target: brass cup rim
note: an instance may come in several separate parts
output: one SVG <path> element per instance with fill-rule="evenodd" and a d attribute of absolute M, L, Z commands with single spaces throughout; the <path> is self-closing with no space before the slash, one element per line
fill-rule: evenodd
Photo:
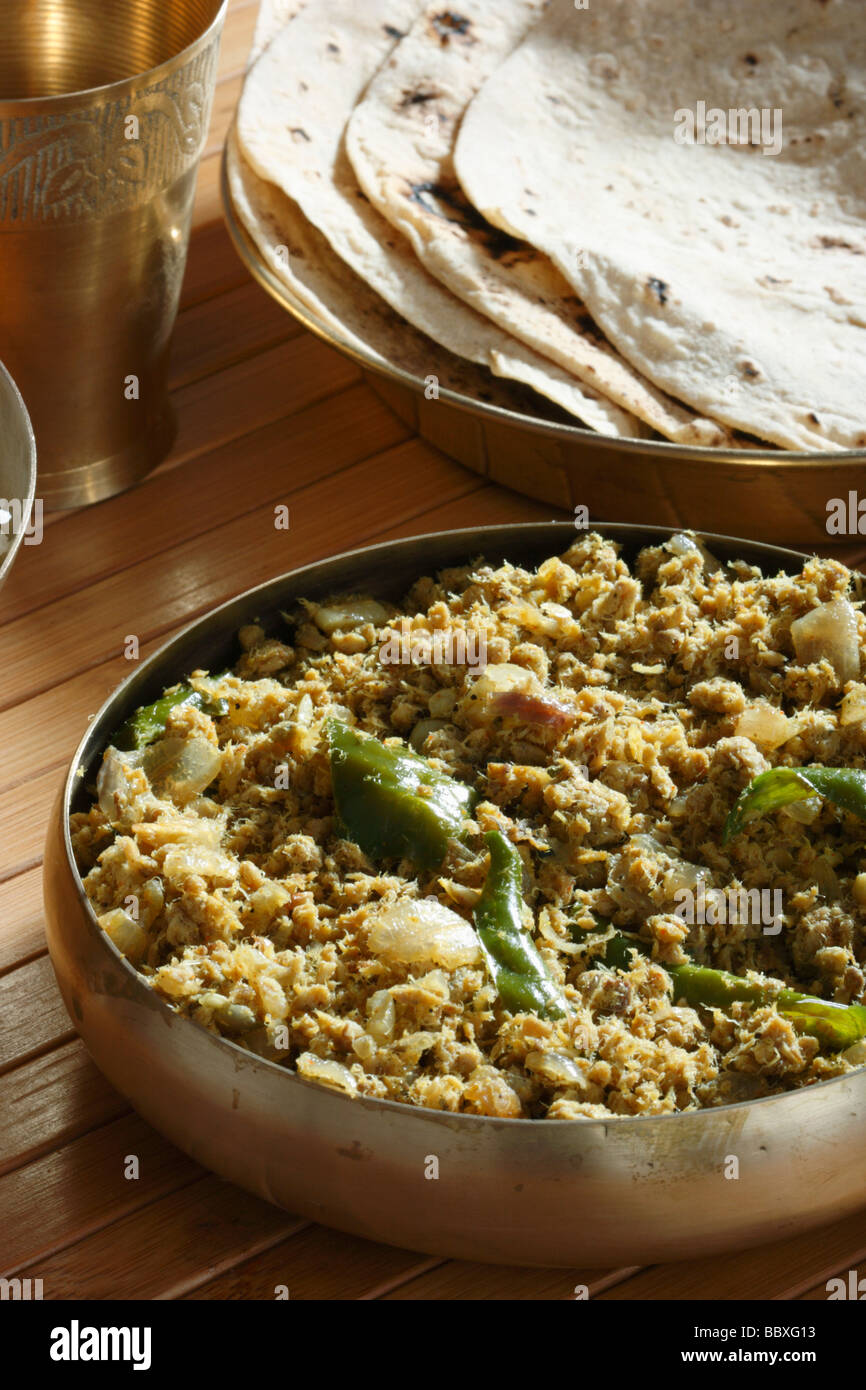
<path fill-rule="evenodd" d="M 149 85 L 168 75 L 178 65 L 178 60 L 192 55 L 200 46 L 205 47 L 214 34 L 221 29 L 230 0 L 222 0 L 215 13 L 204 29 L 186 45 L 156 65 L 111 82 L 60 93 L 17 98 L 5 98 L 0 94 L 0 114 L 46 105 L 61 109 L 66 105 L 75 106 L 89 99 L 125 89 L 131 85 L 145 82 Z"/>

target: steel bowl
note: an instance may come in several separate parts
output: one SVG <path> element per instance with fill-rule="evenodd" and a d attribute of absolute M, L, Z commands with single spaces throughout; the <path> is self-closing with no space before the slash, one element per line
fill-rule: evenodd
<path fill-rule="evenodd" d="M 5 581 L 17 552 L 27 533 L 34 504 L 36 483 L 36 451 L 34 435 L 28 413 L 17 387 L 4 367 L 0 363 L 0 508 L 10 519 L 0 519 L 0 588 Z"/>
<path fill-rule="evenodd" d="M 45 900 L 50 954 L 67 1009 L 98 1066 L 144 1117 L 195 1160 L 287 1210 L 363 1237 L 454 1258 L 544 1266 L 606 1266 L 693 1257 L 778 1239 L 838 1219 L 866 1203 L 866 1069 L 796 1091 L 723 1108 L 654 1117 L 572 1121 L 508 1120 L 432 1111 L 388 1101 L 348 1097 L 253 1055 L 173 1012 L 142 980 L 99 927 L 73 862 L 68 813 L 84 806 L 104 745 L 130 711 L 197 666 L 219 670 L 237 657 L 236 629 L 256 618 L 269 630 L 281 630 L 279 611 L 301 596 L 315 598 L 344 588 L 398 598 L 415 577 L 480 556 L 531 563 L 565 549 L 575 535 L 568 523 L 540 523 L 435 534 L 355 551 L 282 576 L 227 603 L 174 638 L 125 681 L 98 712 L 77 751 L 54 810 L 45 855 Z M 707 543 L 722 560 L 740 556 L 775 570 L 797 571 L 804 557 L 794 552 L 707 535 Z M 631 553 L 666 536 L 656 528 L 611 525 L 597 528 Z"/>
<path fill-rule="evenodd" d="M 386 367 L 377 355 L 360 351 L 308 308 L 269 267 L 232 201 L 224 150 L 222 177 L 222 197 L 226 223 L 238 255 L 257 282 L 312 333 L 360 365 L 371 387 L 411 430 L 477 474 L 539 500 L 570 511 L 584 504 L 593 518 L 614 517 L 625 522 L 714 531 L 725 530 L 775 544 L 826 545 L 849 538 L 828 533 L 828 507 L 833 499 L 845 499 L 863 485 L 866 450 L 827 452 L 791 451 L 768 447 L 735 450 L 681 445 L 663 441 L 613 439 L 563 420 L 553 405 L 538 403 L 552 418 L 522 414 L 441 386 L 437 400 L 428 398 L 425 379 L 399 366 Z"/>

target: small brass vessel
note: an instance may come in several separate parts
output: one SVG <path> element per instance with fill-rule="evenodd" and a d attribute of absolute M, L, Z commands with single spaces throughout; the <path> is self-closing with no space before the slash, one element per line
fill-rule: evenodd
<path fill-rule="evenodd" d="M 40 460 L 40 494 L 48 507 L 69 507 L 98 500 L 130 486 L 165 456 L 173 437 L 174 424 L 166 387 L 167 357 L 185 265 L 197 168 L 209 124 L 225 0 L 4 0 L 0 34 L 0 355 L 16 380 L 32 419 Z"/>

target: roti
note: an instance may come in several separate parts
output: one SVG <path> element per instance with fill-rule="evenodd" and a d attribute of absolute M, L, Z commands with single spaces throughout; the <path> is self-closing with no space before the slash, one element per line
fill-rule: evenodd
<path fill-rule="evenodd" d="M 346 349 L 358 354 L 364 362 L 435 379 L 437 386 L 508 410 L 533 415 L 545 414 L 545 402 L 526 387 L 495 378 L 486 370 L 452 354 L 409 326 L 338 257 L 326 240 L 281 190 L 259 178 L 243 159 L 233 130 L 226 141 L 226 172 L 233 208 L 272 274 L 287 287 L 298 302 Z"/>
<path fill-rule="evenodd" d="M 299 12 L 303 7 L 306 0 L 261 0 L 248 61 L 248 67 L 256 60 L 272 40 Z"/>
<path fill-rule="evenodd" d="M 372 80 L 347 126 L 346 149 L 361 187 L 376 208 L 409 242 L 422 264 L 453 293 L 507 331 L 605 395 L 669 439 L 688 445 L 733 445 L 729 431 L 665 396 L 606 342 L 581 299 L 551 260 L 528 242 L 511 237 L 486 221 L 466 199 L 454 173 L 453 152 L 465 107 L 543 13 L 546 0 L 467 0 L 456 15 L 429 4 Z"/>
<path fill-rule="evenodd" d="M 238 111 L 238 137 L 241 151 L 257 174 L 287 194 L 353 271 L 407 321 L 450 351 L 488 368 L 496 375 L 523 382 L 603 434 L 631 438 L 647 433 L 636 417 L 496 326 L 455 297 L 425 270 L 406 241 L 363 196 L 343 144 L 346 124 L 365 87 L 423 7 L 419 0 L 368 0 L 350 10 L 339 0 L 308 0 L 299 14 L 273 39 L 248 74 Z"/>
<path fill-rule="evenodd" d="M 465 113 L 455 153 L 456 172 L 469 199 L 489 222 L 549 254 L 611 342 L 643 375 L 696 410 L 788 448 L 821 450 L 866 447 L 866 234 L 866 31 L 861 0 L 782 0 L 761 7 L 744 0 L 616 0 L 577 10 L 572 0 L 551 0 L 550 8 L 511 56 L 496 70 Z"/>

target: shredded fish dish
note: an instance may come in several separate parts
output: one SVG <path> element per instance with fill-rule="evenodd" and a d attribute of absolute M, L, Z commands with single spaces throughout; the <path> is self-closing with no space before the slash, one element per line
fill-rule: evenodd
<path fill-rule="evenodd" d="M 688 534 L 642 550 L 629 565 L 616 543 L 582 532 L 566 552 L 531 568 L 478 561 L 418 580 L 400 603 L 347 594 L 297 604 L 276 634 L 255 623 L 239 631 L 239 658 L 230 672 L 195 672 L 128 720 L 105 751 L 90 807 L 71 816 L 72 841 L 87 896 L 104 932 L 169 1007 L 259 1056 L 345 1093 L 491 1117 L 567 1119 L 654 1115 L 759 1098 L 840 1075 L 866 1061 L 866 685 L 860 680 L 866 627 L 860 579 L 835 560 L 810 559 L 799 574 L 768 576 L 744 561 L 722 564 Z"/>

